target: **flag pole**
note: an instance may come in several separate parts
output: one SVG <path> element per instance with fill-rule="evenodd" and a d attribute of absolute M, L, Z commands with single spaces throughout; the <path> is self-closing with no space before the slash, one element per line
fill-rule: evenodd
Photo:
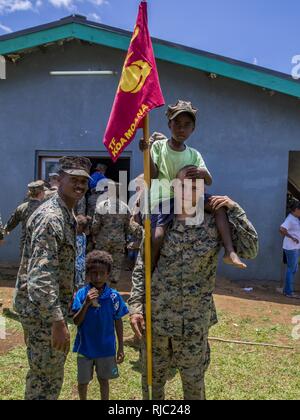
<path fill-rule="evenodd" d="M 152 325 L 151 290 L 151 269 L 152 265 L 151 258 L 151 232 L 150 209 L 150 190 L 151 184 L 150 161 L 150 146 L 144 152 L 144 180 L 146 184 L 146 191 L 149 197 L 145 197 L 145 273 L 145 282 L 146 304 L 146 336 L 147 358 L 147 380 L 149 400 L 152 400 L 153 369 L 152 352 Z M 149 119 L 149 115 L 148 113 L 144 120 L 143 133 L 144 139 L 149 143 L 150 136 Z"/>

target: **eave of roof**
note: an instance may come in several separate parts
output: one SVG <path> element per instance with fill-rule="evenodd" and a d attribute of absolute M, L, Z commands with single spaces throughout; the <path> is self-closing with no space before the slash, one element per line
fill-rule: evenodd
<path fill-rule="evenodd" d="M 285 94 L 300 98 L 300 80 L 294 80 L 291 76 L 217 55 L 157 39 L 153 39 L 153 45 L 156 58 L 161 60 L 215 74 Z M 130 32 L 92 22 L 87 21 L 85 17 L 74 15 L 49 24 L 43 25 L 6 35 L 0 37 L 0 55 L 7 55 L 17 53 L 32 48 L 66 39 L 73 38 L 125 51 L 127 51 L 131 36 Z"/>

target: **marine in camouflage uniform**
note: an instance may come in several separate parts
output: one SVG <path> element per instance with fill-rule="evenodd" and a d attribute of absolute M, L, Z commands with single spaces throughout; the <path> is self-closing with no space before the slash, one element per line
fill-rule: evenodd
<path fill-rule="evenodd" d="M 24 329 L 27 348 L 28 362 L 30 367 L 26 380 L 25 400 L 57 400 L 62 387 L 64 374 L 64 366 L 66 359 L 66 354 L 55 349 L 52 345 L 52 327 L 55 322 L 66 321 L 74 290 L 75 261 L 76 253 L 76 222 L 73 211 L 68 207 L 58 193 L 40 206 L 30 218 L 27 225 L 26 239 L 20 267 L 18 274 L 14 303 L 15 310 L 19 315 Z M 88 178 L 90 163 L 88 159 L 77 157 L 61 159 L 62 170 L 68 174 Z"/>
<path fill-rule="evenodd" d="M 107 165 L 100 163 L 96 164 L 95 172 L 91 176 L 89 183 L 90 192 L 87 201 L 87 215 L 92 218 L 93 218 L 96 210 L 97 202 L 102 199 L 101 196 L 105 190 L 108 182 L 109 181 L 105 174 L 107 170 Z M 103 195 L 103 201 L 105 198 Z"/>
<path fill-rule="evenodd" d="M 126 244 L 128 235 L 133 233 L 137 235 L 137 231 L 141 231 L 141 227 L 131 219 L 131 214 L 128 206 L 120 200 L 112 200 L 109 198 L 97 204 L 97 209 L 94 216 L 92 224 L 92 233 L 94 240 L 95 249 L 108 252 L 112 255 L 114 262 L 111 275 L 111 282 L 117 284 L 120 277 Z"/>
<path fill-rule="evenodd" d="M 46 189 L 45 198 L 46 200 L 51 198 L 55 195 L 57 194 L 59 185 L 59 174 L 55 172 L 51 172 L 53 173 L 49 173 L 49 184 L 48 182 L 49 187 Z"/>
<path fill-rule="evenodd" d="M 176 219 L 168 230 L 157 267 L 152 277 L 152 314 L 153 336 L 153 400 L 161 400 L 165 398 L 164 389 L 168 376 L 170 366 L 176 366 L 180 372 L 183 386 L 184 398 L 188 400 L 205 400 L 205 391 L 204 376 L 210 362 L 210 351 L 208 341 L 208 335 L 210 327 L 217 323 L 217 315 L 213 299 L 218 261 L 218 254 L 222 245 L 213 215 L 205 213 L 204 223 L 198 226 L 188 226 Z M 256 257 L 258 250 L 258 239 L 256 231 L 246 217 L 245 213 L 241 207 L 234 202 L 234 207 L 228 210 L 228 216 L 232 232 L 233 242 L 239 255 L 243 258 L 251 259 Z M 132 278 L 133 285 L 129 304 L 131 316 L 135 314 L 145 315 L 144 264 L 140 253 Z M 142 382 L 144 399 L 148 398 L 147 391 L 146 368 L 146 351 L 144 343 L 141 352 L 141 357 L 143 368 Z"/>
<path fill-rule="evenodd" d="M 28 201 L 24 202 L 19 206 L 17 208 L 11 216 L 5 226 L 5 232 L 8 236 L 21 222 L 22 228 L 20 243 L 20 247 L 21 253 L 25 243 L 26 229 L 26 224 L 30 217 L 34 212 L 41 204 L 45 197 L 45 194 L 41 194 L 45 191 L 44 182 L 42 181 L 37 181 L 29 184 L 28 187 L 29 192 L 28 195 Z M 42 198 L 36 198 L 39 194 Z"/>

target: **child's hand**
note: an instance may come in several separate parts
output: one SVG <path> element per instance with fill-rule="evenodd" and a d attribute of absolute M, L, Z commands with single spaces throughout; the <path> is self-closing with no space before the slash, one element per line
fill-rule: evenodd
<path fill-rule="evenodd" d="M 230 209 L 234 208 L 236 205 L 236 204 L 232 199 L 227 196 L 212 196 L 209 200 L 209 204 L 212 208 L 213 211 L 216 211 L 223 207 Z"/>
<path fill-rule="evenodd" d="M 117 364 L 122 364 L 124 361 L 125 357 L 123 349 L 119 349 L 117 353 Z"/>
<path fill-rule="evenodd" d="M 147 149 L 151 146 L 149 142 L 144 139 L 141 139 L 139 143 L 139 148 L 141 152 L 144 152 L 145 150 L 149 150 Z"/>
<path fill-rule="evenodd" d="M 194 167 L 196 168 L 191 168 L 187 169 L 186 173 L 186 177 L 192 179 L 205 179 L 205 178 L 207 174 L 207 170 L 205 169 L 198 168 Z"/>
<path fill-rule="evenodd" d="M 87 306 L 91 306 L 94 300 L 99 298 L 99 293 L 96 288 L 94 288 L 92 289 L 88 292 L 86 299 L 86 302 Z"/>

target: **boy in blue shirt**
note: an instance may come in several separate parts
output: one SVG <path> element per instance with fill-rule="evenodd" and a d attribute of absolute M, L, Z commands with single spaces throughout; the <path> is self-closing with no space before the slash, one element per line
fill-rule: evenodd
<path fill-rule="evenodd" d="M 74 314 L 74 322 L 78 329 L 73 351 L 78 353 L 78 391 L 80 400 L 86 400 L 87 396 L 88 386 L 93 378 L 94 366 L 100 386 L 101 400 L 109 400 L 109 380 L 117 378 L 119 375 L 117 365 L 123 363 L 124 359 L 123 338 L 123 324 L 122 319 L 128 312 L 127 306 L 117 291 L 110 288 L 107 283 L 111 270 L 113 262 L 111 255 L 105 252 L 96 250 L 89 253 L 86 258 L 86 279 L 88 284 L 77 292 L 72 306 L 72 310 Z M 116 344 L 115 331 L 118 339 L 118 349 L 116 349 Z"/>

